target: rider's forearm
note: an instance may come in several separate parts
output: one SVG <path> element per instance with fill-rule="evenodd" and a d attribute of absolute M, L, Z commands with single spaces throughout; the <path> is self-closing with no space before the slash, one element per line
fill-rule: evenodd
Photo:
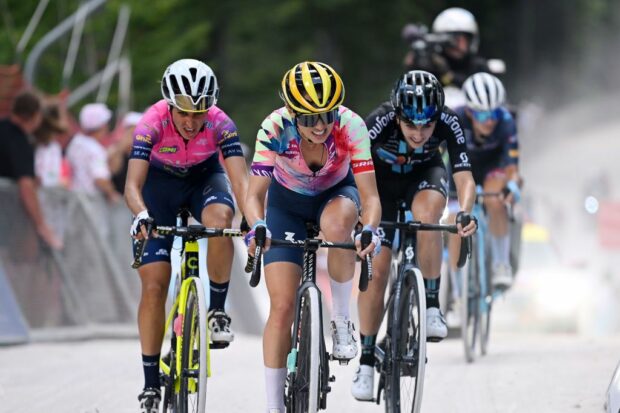
<path fill-rule="evenodd" d="M 513 165 L 508 165 L 505 169 L 505 173 L 508 181 L 513 180 L 511 181 L 519 182 L 519 177 L 518 168 L 516 164 L 511 164 Z"/>
<path fill-rule="evenodd" d="M 475 200 L 475 183 L 473 179 L 471 172 L 467 171 L 463 171 L 461 172 L 457 172 L 454 176 L 455 185 L 456 185 L 458 199 L 461 210 L 466 212 L 471 213 Z"/>
<path fill-rule="evenodd" d="M 381 206 L 380 199 L 378 195 L 372 195 L 363 200 L 362 205 L 362 213 L 361 220 L 364 225 L 370 225 L 376 228 L 379 226 L 381 218 Z"/>
<path fill-rule="evenodd" d="M 245 207 L 243 210 L 247 221 L 249 226 L 252 227 L 256 222 L 261 220 L 265 220 L 264 202 L 265 200 L 264 194 L 262 197 L 257 195 L 247 194 L 245 201 Z"/>
<path fill-rule="evenodd" d="M 126 203 L 128 207 L 134 216 L 138 214 L 142 211 L 147 209 L 142 197 L 141 192 L 141 188 L 134 184 L 129 182 L 127 182 L 124 195 Z"/>

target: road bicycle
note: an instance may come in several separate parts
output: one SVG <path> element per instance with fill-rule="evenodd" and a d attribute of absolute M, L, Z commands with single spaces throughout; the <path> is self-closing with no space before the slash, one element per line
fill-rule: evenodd
<path fill-rule="evenodd" d="M 446 287 L 451 293 L 452 305 L 458 300 L 460 312 L 460 327 L 463 340 L 466 361 L 472 363 L 475 358 L 477 345 L 479 345 L 481 355 L 487 355 L 491 324 L 491 315 L 494 301 L 503 294 L 503 290 L 493 288 L 492 279 L 491 259 L 489 239 L 488 220 L 483 204 L 484 197 L 499 197 L 506 194 L 499 192 L 483 192 L 482 188 L 478 185 L 475 203 L 471 215 L 477 218 L 478 228 L 471 240 L 472 255 L 466 267 L 455 273 L 450 272 L 448 279 L 449 283 Z M 514 222 L 511 205 L 506 204 L 509 219 L 512 226 Z"/>
<path fill-rule="evenodd" d="M 316 283 L 316 251 L 320 248 L 336 248 L 356 250 L 354 243 L 337 243 L 327 242 L 317 238 L 320 229 L 313 223 L 306 223 L 307 238 L 303 240 L 290 240 L 271 239 L 271 246 L 282 246 L 303 249 L 303 265 L 301 282 L 296 293 L 295 315 L 292 333 L 291 350 L 287 357 L 287 376 L 285 394 L 286 412 L 291 413 L 312 413 L 326 409 L 327 395 L 331 390 L 330 385 L 336 378 L 329 373 L 329 364 L 330 356 L 326 349 L 323 332 L 321 293 Z M 257 247 L 253 258 L 249 256 L 246 272 L 251 272 L 250 284 L 253 288 L 260 282 L 262 253 L 265 240 L 265 227 L 259 226 L 256 230 L 256 239 Z M 362 262 L 359 288 L 363 291 L 367 289 L 368 282 L 372 277 L 372 267 L 371 260 L 367 259 Z M 363 248 L 370 244 L 372 236 L 371 232 L 363 231 L 361 240 Z M 349 361 L 339 360 L 342 365 Z"/>
<path fill-rule="evenodd" d="M 389 282 L 389 296 L 385 305 L 383 319 L 387 315 L 386 335 L 375 348 L 375 366 L 379 374 L 379 381 L 376 402 L 380 403 L 382 391 L 385 407 L 387 413 L 407 412 L 416 413 L 420 411 L 423 393 L 426 357 L 426 342 L 430 341 L 426 335 L 426 299 L 423 276 L 417 265 L 416 258 L 416 237 L 418 231 L 444 231 L 457 234 L 457 225 L 430 224 L 406 220 L 407 210 L 406 203 L 400 202 L 396 222 L 381 221 L 382 229 L 393 228 L 398 231 L 398 249 L 394 251 Z M 467 258 L 469 243 L 463 242 L 458 263 L 461 267 Z"/>
<path fill-rule="evenodd" d="M 207 325 L 207 306 L 203 283 L 199 277 L 199 239 L 215 237 L 240 237 L 244 235 L 241 230 L 233 229 L 207 228 L 200 225 L 188 225 L 189 212 L 183 209 L 180 213 L 181 226 L 161 226 L 147 225 L 148 233 L 156 232 L 158 236 L 181 236 L 182 242 L 180 268 L 177 272 L 172 305 L 168 313 L 164 331 L 170 331 L 170 350 L 160 359 L 161 381 L 164 388 L 163 413 L 201 413 L 205 411 L 207 384 L 207 379 L 211 376 L 210 363 L 210 349 L 227 347 L 228 343 L 210 343 Z M 148 239 L 136 241 L 133 268 L 139 268 Z"/>

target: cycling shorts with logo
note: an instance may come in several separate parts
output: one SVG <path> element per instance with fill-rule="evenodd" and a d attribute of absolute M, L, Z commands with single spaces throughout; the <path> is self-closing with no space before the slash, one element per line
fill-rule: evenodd
<path fill-rule="evenodd" d="M 407 174 L 391 174 L 388 176 L 377 176 L 378 188 L 378 192 L 381 200 L 382 214 L 381 219 L 384 221 L 395 221 L 397 218 L 399 200 L 405 200 L 408 209 L 410 209 L 414 196 L 420 191 L 425 190 L 434 190 L 439 192 L 447 199 L 447 173 L 445 168 L 441 162 L 435 162 L 429 165 L 418 168 L 414 168 L 413 171 Z M 382 245 L 392 248 L 395 233 L 395 229 L 386 229 L 379 227 L 378 231 L 382 238 Z"/>
<path fill-rule="evenodd" d="M 150 167 L 142 193 L 144 201 L 151 217 L 153 217 L 157 225 L 170 226 L 176 225 L 176 218 L 181 207 L 187 207 L 195 219 L 200 222 L 202 211 L 205 207 L 214 203 L 221 203 L 227 205 L 234 211 L 234 204 L 229 181 L 216 155 L 205 161 L 205 165 L 196 172 L 182 178 L 175 176 L 156 167 Z M 160 238 L 151 238 L 148 243 L 144 252 L 142 264 L 161 261 L 170 262 L 170 251 L 175 237 L 169 236 Z"/>
<path fill-rule="evenodd" d="M 332 187 L 316 195 L 308 196 L 293 191 L 283 186 L 273 178 L 269 188 L 266 221 L 274 239 L 304 240 L 307 236 L 305 223 L 311 221 L 319 223 L 321 215 L 326 205 L 333 199 L 337 197 L 344 197 L 353 201 L 359 214 L 361 204 L 358 191 L 352 173 L 350 172 L 345 178 Z M 274 262 L 291 262 L 302 266 L 303 260 L 303 249 L 283 247 L 271 247 L 264 255 L 264 265 Z"/>

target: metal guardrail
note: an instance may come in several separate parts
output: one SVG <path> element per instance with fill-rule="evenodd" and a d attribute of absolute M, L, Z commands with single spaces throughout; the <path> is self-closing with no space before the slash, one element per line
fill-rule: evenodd
<path fill-rule="evenodd" d="M 131 242 L 127 233 L 127 225 L 130 215 L 124 204 L 110 207 L 103 201 L 60 189 L 43 189 L 39 194 L 46 218 L 57 233 L 61 235 L 64 245 L 62 251 L 50 251 L 40 240 L 22 206 L 16 186 L 10 181 L 0 180 L 0 208 L 3 212 L 0 216 L 0 262 L 11 285 L 16 299 L 31 329 L 101 324 L 135 324 L 137 304 L 139 299 L 139 278 L 128 266 L 131 247 Z"/>

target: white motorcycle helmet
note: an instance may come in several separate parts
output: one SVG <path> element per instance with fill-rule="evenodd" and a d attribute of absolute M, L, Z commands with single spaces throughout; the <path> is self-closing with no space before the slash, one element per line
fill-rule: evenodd
<path fill-rule="evenodd" d="M 498 108 L 504 104 L 506 95 L 505 89 L 501 81 L 496 77 L 488 73 L 480 72 L 467 78 L 463 84 L 462 89 L 465 99 L 466 106 L 475 111 L 492 111 Z"/>
<path fill-rule="evenodd" d="M 470 35 L 471 39 L 469 47 L 469 52 L 473 54 L 477 53 L 479 44 L 479 35 L 477 23 L 472 13 L 462 8 L 457 7 L 453 7 L 445 10 L 438 14 L 432 25 L 432 31 L 435 33 L 465 33 Z"/>
<path fill-rule="evenodd" d="M 161 86 L 162 95 L 169 105 L 173 106 L 182 111 L 187 112 L 205 112 L 212 106 L 216 104 L 219 93 L 219 89 L 217 79 L 211 68 L 203 62 L 193 59 L 181 59 L 171 64 L 165 71 L 162 79 Z"/>

